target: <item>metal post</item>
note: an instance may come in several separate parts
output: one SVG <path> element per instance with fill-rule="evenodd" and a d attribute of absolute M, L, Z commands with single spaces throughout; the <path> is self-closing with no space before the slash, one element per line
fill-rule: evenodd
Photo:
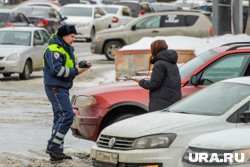
<path fill-rule="evenodd" d="M 231 3 L 232 7 L 232 33 L 235 34 L 239 34 L 243 32 L 243 11 L 242 0 L 232 0 L 232 5 Z"/>
<path fill-rule="evenodd" d="M 216 36 L 218 35 L 218 27 L 219 23 L 218 16 L 218 1 L 216 0 L 214 1 L 213 2 L 213 8 L 212 13 L 213 11 L 212 15 L 213 13 L 212 17 L 213 19 L 212 18 L 213 26 L 213 35 Z"/>

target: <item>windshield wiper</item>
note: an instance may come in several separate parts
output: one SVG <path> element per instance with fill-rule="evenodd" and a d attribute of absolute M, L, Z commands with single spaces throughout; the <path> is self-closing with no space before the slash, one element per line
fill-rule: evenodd
<path fill-rule="evenodd" d="M 189 114 L 191 113 L 185 112 L 175 112 L 178 113 L 185 114 Z"/>
<path fill-rule="evenodd" d="M 15 45 L 15 43 L 2 43 L 0 44 L 7 45 Z"/>

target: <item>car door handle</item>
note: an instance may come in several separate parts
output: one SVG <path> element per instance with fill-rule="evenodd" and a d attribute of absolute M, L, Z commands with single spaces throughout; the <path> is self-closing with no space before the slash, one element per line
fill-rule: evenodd
<path fill-rule="evenodd" d="M 159 33 L 159 31 L 152 31 L 152 33 Z"/>

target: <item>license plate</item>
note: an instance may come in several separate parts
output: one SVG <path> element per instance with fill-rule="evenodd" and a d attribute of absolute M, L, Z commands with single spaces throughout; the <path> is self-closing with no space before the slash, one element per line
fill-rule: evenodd
<path fill-rule="evenodd" d="M 99 161 L 106 162 L 110 163 L 117 164 L 118 160 L 118 154 L 114 153 L 110 153 L 106 152 L 96 151 L 96 160 Z"/>

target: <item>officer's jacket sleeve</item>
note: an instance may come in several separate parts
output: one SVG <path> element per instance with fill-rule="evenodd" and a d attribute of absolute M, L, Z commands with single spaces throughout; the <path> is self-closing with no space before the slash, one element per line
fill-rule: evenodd
<path fill-rule="evenodd" d="M 55 52 L 48 50 L 47 50 L 45 55 L 45 59 L 47 64 L 49 67 L 51 76 L 56 77 L 67 80 L 73 80 L 78 73 L 78 72 L 77 68 L 73 67 L 72 68 L 66 67 L 64 65 L 64 61 L 65 63 L 66 59 L 65 55 L 58 53 L 60 52 Z"/>

